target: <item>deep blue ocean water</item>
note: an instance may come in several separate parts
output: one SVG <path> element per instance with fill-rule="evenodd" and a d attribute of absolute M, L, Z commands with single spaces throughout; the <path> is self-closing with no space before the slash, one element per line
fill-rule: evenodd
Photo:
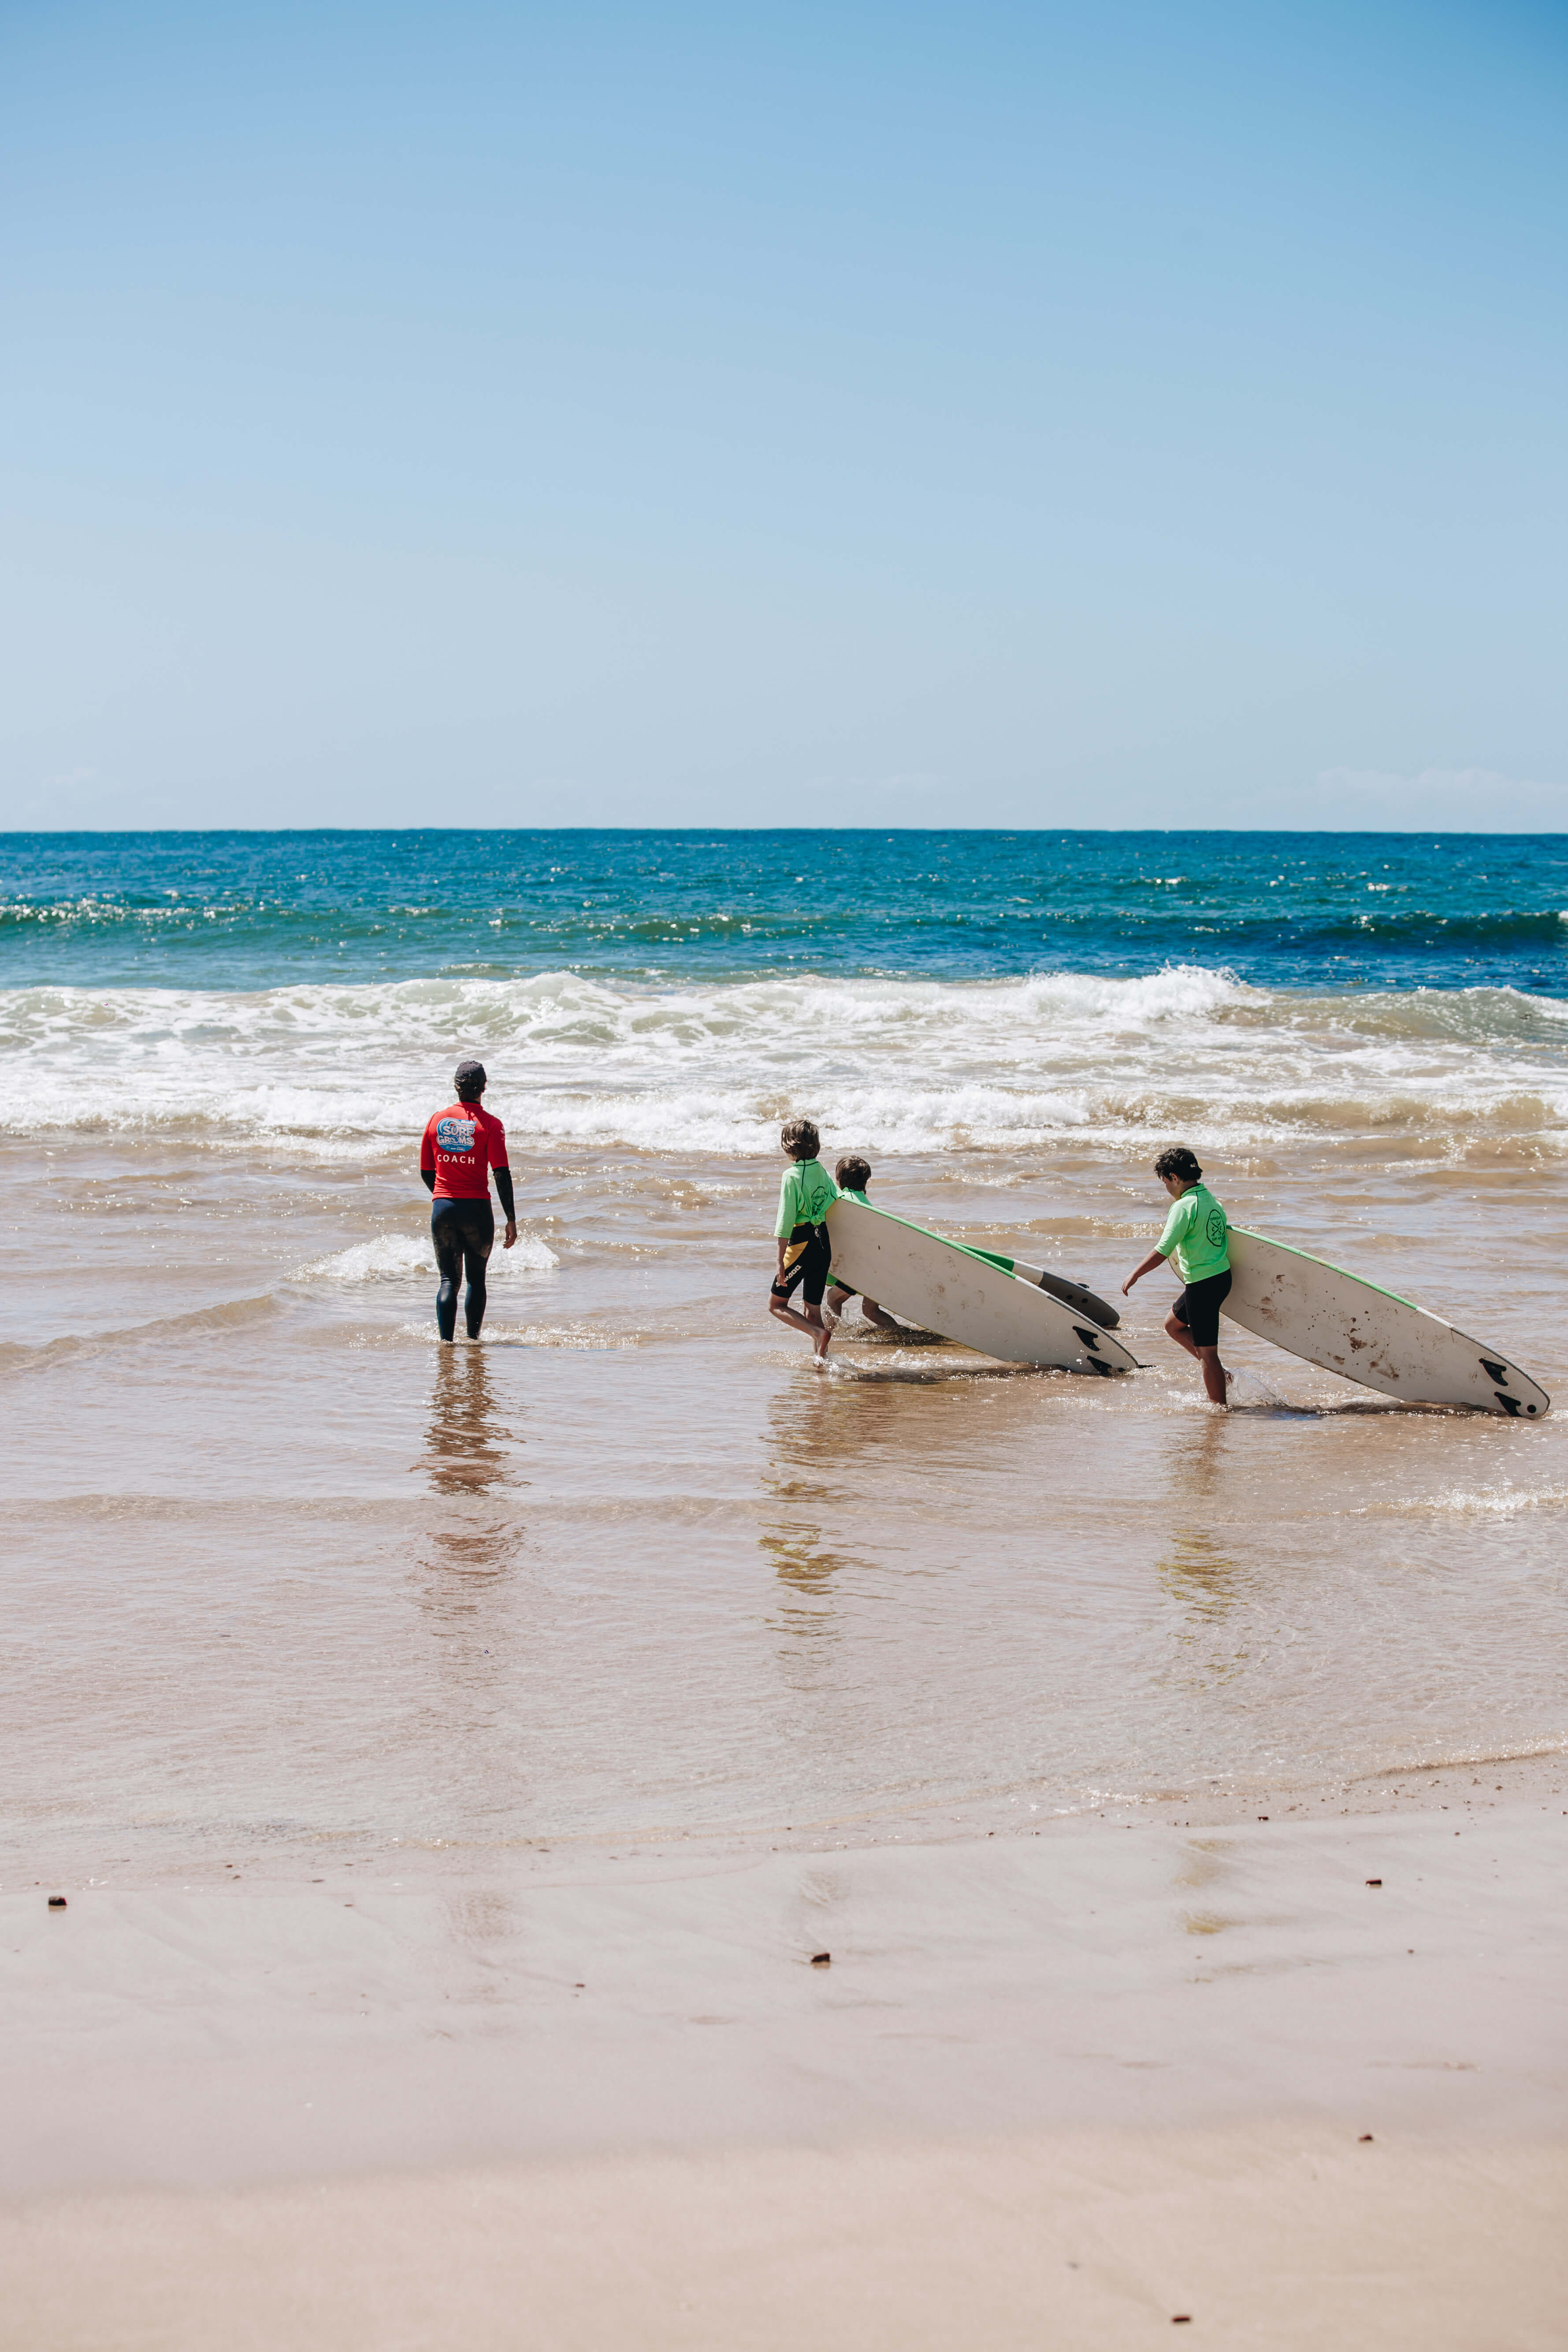
<path fill-rule="evenodd" d="M 718 979 L 785 971 L 964 979 L 1067 971 L 1133 977 L 1182 962 L 1226 967 L 1243 980 L 1278 989 L 1510 986 L 1537 994 L 1568 995 L 1568 836 L 1112 832 L 479 831 L 0 835 L 0 984 L 263 989 L 307 978 L 347 982 L 460 973 L 496 977 L 565 967 L 624 978 Z"/>

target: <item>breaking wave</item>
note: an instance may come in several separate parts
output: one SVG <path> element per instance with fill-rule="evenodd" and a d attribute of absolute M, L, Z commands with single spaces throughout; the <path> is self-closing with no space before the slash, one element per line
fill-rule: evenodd
<path fill-rule="evenodd" d="M 1474 1143 L 1557 1150 L 1568 1135 L 1567 1003 L 1507 988 L 1308 992 L 1258 989 L 1226 970 L 1185 962 L 1135 980 L 1072 972 L 984 982 L 779 975 L 687 986 L 608 982 L 565 971 L 517 979 L 452 977 L 377 984 L 291 986 L 251 992 L 34 988 L 0 993 L 0 1131 L 24 1135 L 96 1130 L 222 1147 L 287 1140 L 301 1155 L 327 1161 L 401 1150 L 447 1093 L 459 1055 L 482 1054 L 514 1153 L 605 1150 L 771 1155 L 780 1117 L 805 1108 L 831 1134 L 884 1150 L 1020 1150 L 1089 1135 L 1107 1146 L 1182 1130 L 1212 1145 L 1270 1147 L 1293 1136 L 1412 1138 L 1449 1152 Z M 388 1279 L 401 1265 L 372 1255 L 330 1279 Z"/>

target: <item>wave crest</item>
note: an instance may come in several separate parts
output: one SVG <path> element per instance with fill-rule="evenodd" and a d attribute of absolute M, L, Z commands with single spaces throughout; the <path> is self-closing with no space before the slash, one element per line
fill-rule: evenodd
<path fill-rule="evenodd" d="M 436 978 L 377 986 L 300 985 L 252 993 L 32 989 L 0 994 L 0 1130 L 24 1136 L 97 1129 L 227 1147 L 279 1142 L 321 1162 L 359 1160 L 409 1148 L 466 1052 L 483 1055 L 515 1152 L 581 1148 L 770 1156 L 783 1116 L 805 1109 L 833 1136 L 885 1150 L 1019 1150 L 1089 1130 L 1105 1144 L 1184 1130 L 1214 1146 L 1390 1132 L 1556 1150 L 1568 1134 L 1568 1076 L 1561 1055 L 1566 1006 L 1510 989 L 1289 994 L 1252 987 L 1224 967 L 1176 964 L 1137 980 L 1074 972 L 975 982 L 773 976 L 700 986 L 616 985 L 566 970 L 514 979 Z M 389 1279 L 390 1260 L 363 1268 L 327 1279 Z"/>

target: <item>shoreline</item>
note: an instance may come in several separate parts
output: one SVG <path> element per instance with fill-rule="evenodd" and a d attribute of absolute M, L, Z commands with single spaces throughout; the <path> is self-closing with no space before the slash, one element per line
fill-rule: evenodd
<path fill-rule="evenodd" d="M 253 1832 L 237 1824 L 203 1833 L 205 1846 L 226 1848 L 221 1862 L 204 1853 L 166 1859 L 100 1858 L 89 1869 L 80 1858 L 15 1855 L 0 1875 L 0 1900 L 16 1893 L 146 1889 L 244 1885 L 283 1891 L 309 1883 L 318 1863 L 331 1864 L 352 1848 L 357 1870 L 439 1885 L 492 1865 L 506 1870 L 632 1855 L 663 1860 L 699 1854 L 737 1860 L 773 1853 L 850 1852 L 892 1844 L 942 1845 L 991 1837 L 1043 1834 L 1096 1823 L 1156 1823 L 1174 1830 L 1445 1812 L 1482 1818 L 1497 1809 L 1525 1804 L 1554 1811 L 1568 1808 L 1568 1743 L 1509 1754 L 1491 1754 L 1384 1768 L 1342 1779 L 1105 1798 L 1069 1807 L 1054 1804 L 1031 1786 L 875 1809 L 866 1808 L 789 1824 L 737 1822 L 550 1832 L 479 1846 L 462 1840 L 386 1842 L 347 1831 L 321 1837 L 312 1857 L 295 1853 L 285 1867 L 247 1844 Z M 123 1829 L 104 1843 L 124 1843 Z"/>

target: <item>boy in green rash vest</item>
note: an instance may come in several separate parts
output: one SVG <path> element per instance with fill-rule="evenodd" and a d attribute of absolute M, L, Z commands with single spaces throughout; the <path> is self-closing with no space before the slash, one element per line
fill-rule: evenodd
<path fill-rule="evenodd" d="M 1184 1286 L 1163 1326 L 1168 1335 L 1200 1364 L 1206 1395 L 1211 1403 L 1226 1406 L 1228 1374 L 1218 1354 L 1218 1315 L 1232 1281 L 1227 1245 L 1228 1226 L 1225 1210 L 1202 1181 L 1203 1171 L 1194 1153 L 1184 1146 L 1172 1146 L 1159 1155 L 1153 1168 L 1173 1202 L 1157 1245 L 1129 1275 L 1121 1289 L 1128 1296 L 1135 1283 L 1173 1254 Z"/>
<path fill-rule="evenodd" d="M 826 1358 L 832 1329 L 823 1322 L 821 1306 L 831 1259 L 831 1244 L 826 1228 L 826 1215 L 837 1192 L 816 1157 L 820 1145 L 818 1130 L 809 1119 L 795 1118 L 784 1123 L 780 1146 L 793 1163 L 782 1178 L 776 1226 L 777 1268 L 769 1298 L 770 1313 L 811 1337 L 818 1362 Z M 802 1287 L 803 1312 L 795 1312 L 787 1302 L 798 1283 Z"/>
<path fill-rule="evenodd" d="M 836 1185 L 840 1195 L 870 1206 L 866 1195 L 872 1171 L 868 1161 L 860 1156 L 847 1156 L 837 1160 L 834 1173 Z M 901 1335 L 904 1328 L 873 1299 L 861 1295 L 862 1318 L 878 1328 Z M 842 1318 L 847 1305 L 857 1294 L 845 1285 L 833 1281 L 826 1294 L 826 1310 L 836 1320 Z"/>

